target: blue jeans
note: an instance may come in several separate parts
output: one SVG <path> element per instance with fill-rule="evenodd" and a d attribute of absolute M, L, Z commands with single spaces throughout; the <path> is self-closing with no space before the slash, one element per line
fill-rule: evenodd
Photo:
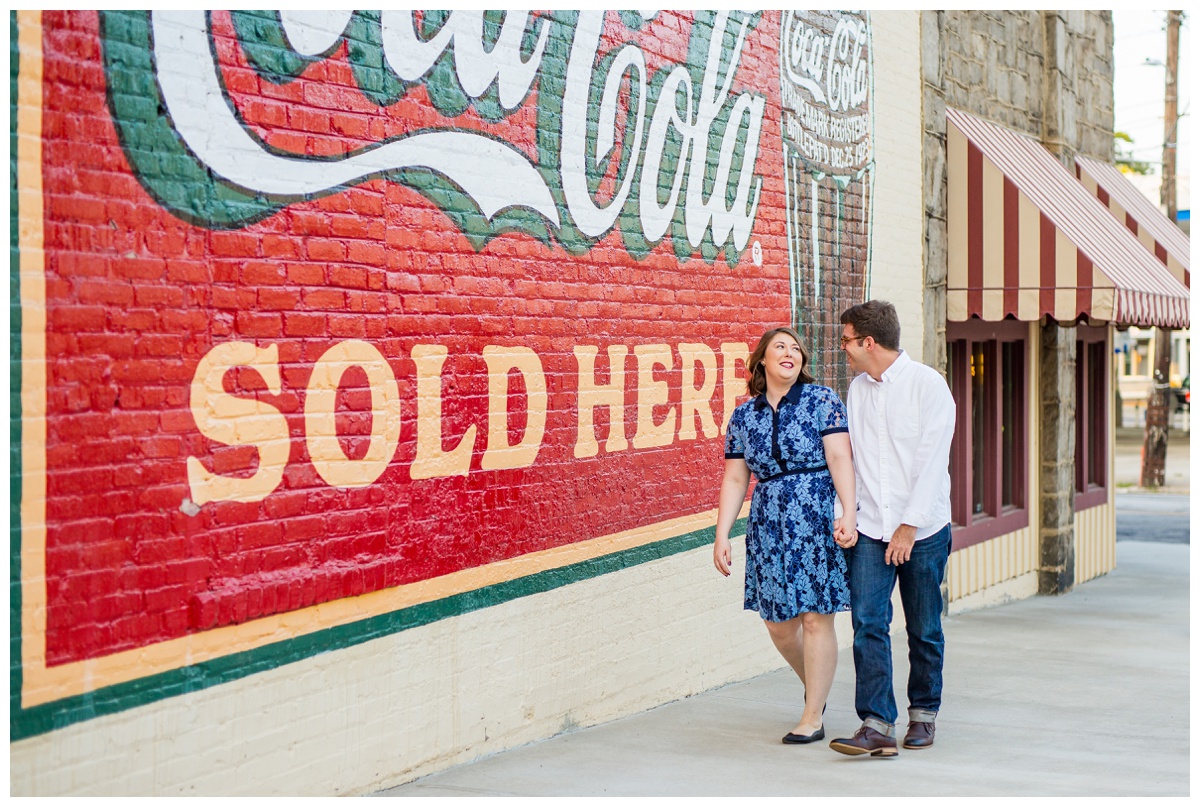
<path fill-rule="evenodd" d="M 944 653 L 944 638 L 941 622 L 943 603 L 940 588 L 951 548 L 951 531 L 948 525 L 939 532 L 915 543 L 909 560 L 899 566 L 885 564 L 887 543 L 861 535 L 856 545 L 847 551 L 854 637 L 853 648 L 856 678 L 856 709 L 860 718 L 878 730 L 880 722 L 893 733 L 898 713 L 894 694 L 890 629 L 893 614 L 891 595 L 898 579 L 907 628 L 910 668 L 907 691 L 911 717 L 915 712 L 924 720 L 931 721 L 940 707 Z"/>

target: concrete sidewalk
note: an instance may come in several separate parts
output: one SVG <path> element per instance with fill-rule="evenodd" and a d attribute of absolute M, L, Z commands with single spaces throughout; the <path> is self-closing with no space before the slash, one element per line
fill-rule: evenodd
<path fill-rule="evenodd" d="M 1189 795 L 1189 546 L 1125 541 L 1117 546 L 1118 569 L 1059 598 L 1039 597 L 947 618 L 945 693 L 934 749 L 902 752 L 896 760 L 845 757 L 822 744 L 784 747 L 779 738 L 792 727 L 801 709 L 801 686 L 790 671 L 773 673 L 666 705 L 646 713 L 570 733 L 435 774 L 379 794 L 397 796 L 745 795 L 750 796 L 958 795 L 1185 796 Z M 853 664 L 849 649 L 842 651 L 826 719 L 827 737 L 848 736 L 860 725 L 853 708 Z M 897 688 L 902 715 L 907 667 L 903 638 L 895 637 Z"/>

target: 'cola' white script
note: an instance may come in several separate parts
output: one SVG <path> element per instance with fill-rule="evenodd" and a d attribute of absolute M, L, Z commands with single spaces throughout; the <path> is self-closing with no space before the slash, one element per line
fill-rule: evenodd
<path fill-rule="evenodd" d="M 284 200 L 299 200 L 404 168 L 424 168 L 442 175 L 470 197 L 489 221 L 505 209 L 531 210 L 555 228 L 564 226 L 553 192 L 559 189 L 573 225 L 585 236 L 598 238 L 614 226 L 634 226 L 621 213 L 638 178 L 638 226 L 647 242 L 656 243 L 664 236 L 681 205 L 688 243 L 697 248 L 710 228 L 717 246 L 731 238 L 739 253 L 748 244 L 763 181 L 755 173 L 766 99 L 760 94 L 732 90 L 749 25 L 732 21 L 726 11 L 716 16 L 698 94 L 688 66 L 675 64 L 655 91 L 641 49 L 629 43 L 598 59 L 606 19 L 603 11 L 580 12 L 571 36 L 558 140 L 561 148 L 556 189 L 526 153 L 496 137 L 459 128 L 425 129 L 334 160 L 314 160 L 270 150 L 240 122 L 223 86 L 204 11 L 157 11 L 152 14 L 155 72 L 169 119 L 188 148 L 205 166 L 235 188 Z M 522 57 L 521 44 L 535 17 L 525 13 L 507 13 L 493 48 L 484 50 L 484 11 L 454 11 L 429 40 L 419 38 L 413 12 L 382 12 L 382 54 L 389 68 L 405 81 L 420 81 L 444 53 L 452 52 L 455 74 L 463 92 L 476 101 L 493 87 L 506 114 L 525 104 L 540 73 L 553 22 L 544 19 L 530 55 Z M 280 12 L 281 24 L 291 48 L 306 56 L 318 56 L 337 44 L 353 12 L 292 12 Z M 602 204 L 588 186 L 588 168 L 606 165 L 618 144 L 633 142 L 633 148 L 622 150 L 616 191 Z M 629 81 L 632 103 L 623 123 L 633 134 L 618 129 L 621 82 Z M 683 141 L 679 159 L 665 158 L 670 137 Z M 598 109 L 588 102 L 593 83 L 603 88 Z M 722 45 L 737 26 L 732 54 Z M 732 170 L 738 148 L 744 150 L 737 175 Z M 659 187 L 672 189 L 664 204 L 659 202 Z M 707 166 L 715 166 L 715 179 L 704 180 Z M 836 34 L 830 50 L 841 50 Z"/>
<path fill-rule="evenodd" d="M 808 89 L 818 103 L 827 104 L 830 110 L 835 112 L 853 109 L 867 100 L 869 79 L 867 65 L 863 57 L 867 43 L 868 29 L 864 21 L 850 17 L 840 17 L 832 34 L 824 37 L 817 28 L 806 23 L 802 16 L 790 10 L 784 12 L 782 43 L 784 50 L 783 62 L 789 78 L 797 85 Z"/>

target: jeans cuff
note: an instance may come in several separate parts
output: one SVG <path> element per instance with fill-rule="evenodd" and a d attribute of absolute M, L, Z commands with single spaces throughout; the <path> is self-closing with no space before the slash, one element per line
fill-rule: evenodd
<path fill-rule="evenodd" d="M 888 737 L 895 738 L 895 729 L 894 725 L 872 717 L 864 718 L 863 726 L 870 728 Z"/>
<path fill-rule="evenodd" d="M 934 723 L 938 712 L 934 710 L 911 708 L 908 709 L 909 722 Z"/>

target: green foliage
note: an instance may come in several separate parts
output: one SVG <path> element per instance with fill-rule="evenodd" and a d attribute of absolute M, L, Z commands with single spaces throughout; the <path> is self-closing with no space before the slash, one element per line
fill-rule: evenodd
<path fill-rule="evenodd" d="M 1150 175 L 1154 173 L 1154 167 L 1150 162 L 1135 160 L 1133 156 L 1133 139 L 1127 132 L 1117 131 L 1114 135 L 1114 164 L 1128 172 L 1144 175 Z"/>

